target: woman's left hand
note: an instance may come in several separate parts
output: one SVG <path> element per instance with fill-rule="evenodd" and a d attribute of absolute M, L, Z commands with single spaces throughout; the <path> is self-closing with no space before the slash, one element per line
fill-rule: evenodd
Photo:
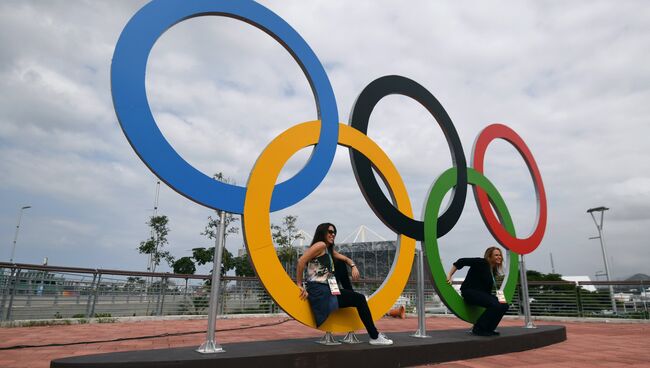
<path fill-rule="evenodd" d="M 356 281 L 357 280 L 360 278 L 360 274 L 357 268 L 358 267 L 352 267 L 351 272 L 352 280 Z"/>
<path fill-rule="evenodd" d="M 300 294 L 299 296 L 301 300 L 304 300 L 308 298 L 308 293 L 306 289 L 301 285 L 297 285 L 300 290 Z"/>

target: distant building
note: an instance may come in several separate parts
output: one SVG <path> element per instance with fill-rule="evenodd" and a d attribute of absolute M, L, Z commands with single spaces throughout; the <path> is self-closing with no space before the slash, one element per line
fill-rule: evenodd
<path fill-rule="evenodd" d="M 392 266 L 396 252 L 396 241 L 374 241 L 372 242 L 344 243 L 336 245 L 337 251 L 351 258 L 354 262 L 359 271 L 362 278 L 369 279 L 384 279 L 388 274 Z"/>
<path fill-rule="evenodd" d="M 349 257 L 354 261 L 362 279 L 384 279 L 388 274 L 392 266 L 396 252 L 396 241 L 373 241 L 369 242 L 364 242 L 336 244 L 336 251 Z M 295 271 L 296 264 L 293 262 L 283 267 L 288 267 L 287 272 L 292 276 Z M 299 255 L 304 253 L 306 246 L 295 246 Z M 238 252 L 238 256 L 246 255 L 246 250 L 241 248 Z"/>

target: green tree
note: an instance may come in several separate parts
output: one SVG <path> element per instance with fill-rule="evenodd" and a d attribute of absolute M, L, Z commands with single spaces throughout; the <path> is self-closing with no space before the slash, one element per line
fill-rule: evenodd
<path fill-rule="evenodd" d="M 174 273 L 179 274 L 194 274 L 196 271 L 196 267 L 191 257 L 181 257 L 173 263 L 172 267 Z"/>
<path fill-rule="evenodd" d="M 235 272 L 236 276 L 249 277 L 255 276 L 254 270 L 247 255 L 245 254 L 234 258 Z"/>
<path fill-rule="evenodd" d="M 283 218 L 281 225 L 272 224 L 271 227 L 273 240 L 278 248 L 278 258 L 284 263 L 285 269 L 292 276 L 295 272 L 292 266 L 296 261 L 298 257 L 298 253 L 296 248 L 291 245 L 296 239 L 302 239 L 303 237 L 298 231 L 296 224 L 298 216 L 288 215 Z"/>
<path fill-rule="evenodd" d="M 201 235 L 205 235 L 210 239 L 216 239 L 216 238 L 220 223 L 220 217 L 218 216 L 213 217 L 209 215 L 208 219 L 208 223 L 205 228 Z M 235 224 L 240 220 L 230 213 L 226 213 L 225 220 L 225 230 L 224 232 L 226 237 L 232 234 L 239 234 L 239 228 Z"/>
<path fill-rule="evenodd" d="M 172 265 L 174 273 L 179 274 L 194 274 L 196 271 L 196 267 L 191 257 L 182 257 L 177 260 Z M 185 293 L 187 293 L 188 284 L 188 280 L 186 277 L 185 282 Z"/>
<path fill-rule="evenodd" d="M 138 248 L 139 254 L 149 254 L 151 261 L 150 272 L 155 272 L 156 267 L 160 264 L 161 260 L 165 260 L 171 268 L 174 261 L 174 258 L 169 251 L 163 249 L 168 243 L 167 236 L 170 230 L 168 224 L 168 217 L 163 215 L 161 216 L 151 216 L 147 224 L 151 229 L 151 236 L 146 241 L 142 241 Z"/>
<path fill-rule="evenodd" d="M 198 248 L 192 248 L 192 257 L 199 266 L 213 262 L 214 257 L 214 253 L 215 247 L 206 248 L 202 247 Z M 222 257 L 221 276 L 225 275 L 227 271 L 232 270 L 235 266 L 235 257 L 233 257 L 232 253 L 228 251 L 225 247 L 223 250 Z"/>
<path fill-rule="evenodd" d="M 569 282 L 562 280 L 561 275 L 552 273 L 546 274 L 533 270 L 526 270 L 526 276 L 528 283 L 528 291 L 531 303 L 530 302 L 531 313 L 534 315 L 546 316 L 555 315 L 565 315 L 575 313 L 577 300 L 573 299 L 576 297 L 576 287 L 574 283 Z"/>
<path fill-rule="evenodd" d="M 567 282 L 561 278 L 561 274 L 548 273 L 550 274 L 545 274 L 541 272 L 533 270 L 526 270 L 527 280 L 530 282 L 550 282 L 546 285 L 529 285 L 529 289 L 535 289 L 558 290 L 569 290 L 575 287 L 572 283 Z M 559 284 L 552 284 L 557 282 Z"/>

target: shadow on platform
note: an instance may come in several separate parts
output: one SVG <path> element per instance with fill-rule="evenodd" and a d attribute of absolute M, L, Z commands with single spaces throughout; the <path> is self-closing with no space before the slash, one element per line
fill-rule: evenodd
<path fill-rule="evenodd" d="M 225 353 L 213 354 L 201 354 L 195 351 L 196 347 L 131 351 L 63 358 L 51 361 L 51 368 L 68 368 L 75 367 L 99 368 L 172 367 L 176 368 L 231 367 L 235 368 L 260 367 L 359 367 L 400 367 L 452 361 L 523 351 L 558 343 L 566 340 L 566 330 L 564 326 L 552 326 L 548 325 L 530 329 L 519 327 L 506 327 L 500 328 L 501 335 L 496 337 L 481 337 L 469 335 L 467 330 L 439 330 L 427 331 L 431 338 L 412 338 L 408 332 L 388 334 L 395 344 L 391 346 L 372 346 L 367 343 L 367 335 L 359 335 L 362 344 L 344 344 L 336 346 L 326 346 L 315 343 L 315 338 L 232 343 L 224 345 Z"/>

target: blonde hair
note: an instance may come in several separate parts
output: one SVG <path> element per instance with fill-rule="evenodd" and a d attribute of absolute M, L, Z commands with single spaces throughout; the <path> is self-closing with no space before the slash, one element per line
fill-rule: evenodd
<path fill-rule="evenodd" d="M 493 246 L 487 248 L 484 254 L 484 258 L 489 264 L 489 260 L 495 250 L 498 250 L 501 254 L 503 258 L 503 253 L 499 247 Z M 496 275 L 502 275 L 503 273 L 503 261 L 502 264 L 496 265 L 491 269 L 492 273 Z"/>

